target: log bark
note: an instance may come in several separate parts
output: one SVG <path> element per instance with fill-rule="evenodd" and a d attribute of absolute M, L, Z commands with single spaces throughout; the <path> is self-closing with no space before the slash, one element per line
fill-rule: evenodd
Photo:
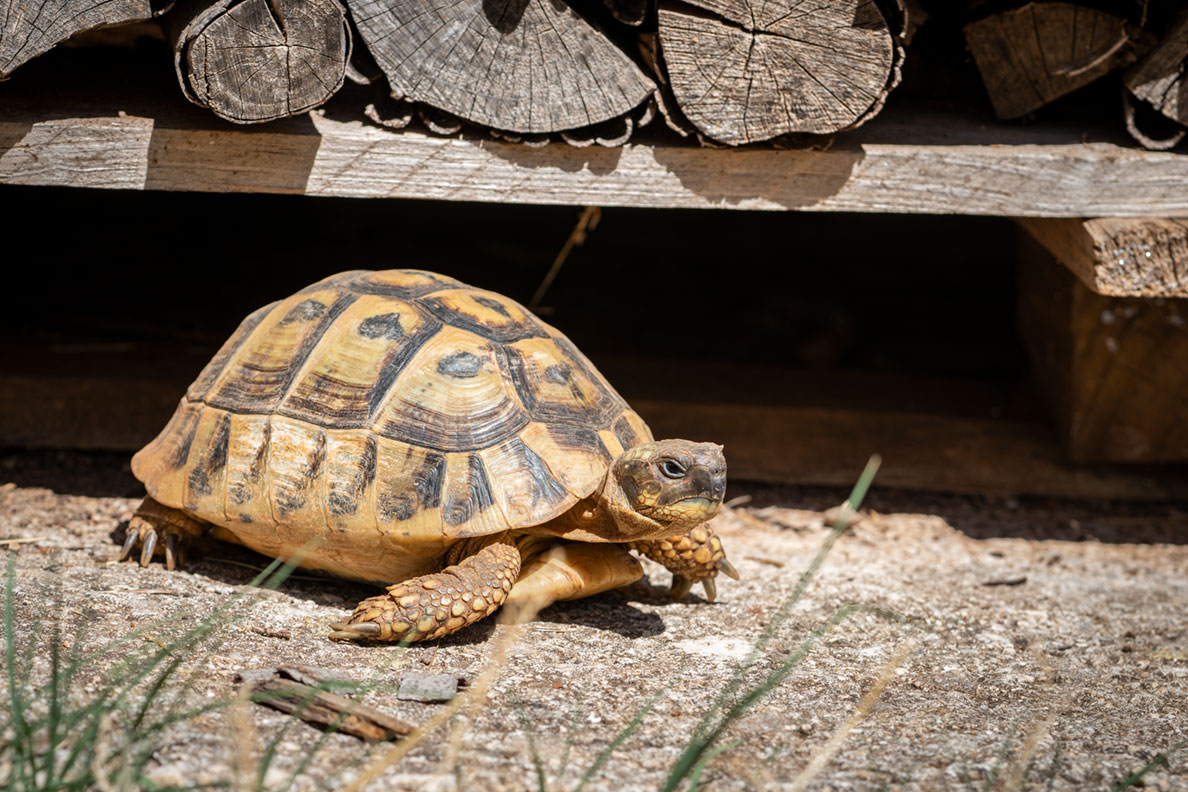
<path fill-rule="evenodd" d="M 594 125 L 629 112 L 647 100 L 656 87 L 624 53 L 562 0 L 449 0 L 428 10 L 419 0 L 347 0 L 360 35 L 388 78 L 393 96 L 424 103 L 471 122 L 505 131 L 528 134 L 550 133 Z"/>
<path fill-rule="evenodd" d="M 792 133 L 828 134 L 857 126 L 876 112 L 897 80 L 897 65 L 901 52 L 899 34 L 873 0 L 840 0 L 826 4 L 792 4 L 767 0 L 660 0 L 658 12 L 658 43 L 667 83 L 682 113 L 697 130 L 714 141 L 736 146 Z"/>
<path fill-rule="evenodd" d="M 102 27 L 146 20 L 165 11 L 171 3 L 148 0 L 0 0 L 0 80 L 7 78 L 17 67 L 75 34 Z"/>
<path fill-rule="evenodd" d="M 1021 7 L 990 15 L 965 25 L 965 36 L 997 116 L 1002 119 L 1018 118 L 1036 110 L 1052 101 L 1097 79 L 1111 70 L 1131 63 L 1147 44 L 1140 30 L 1121 16 L 1068 2 L 1032 2 Z"/>
<path fill-rule="evenodd" d="M 1124 78 L 1127 89 L 1137 98 L 1147 103 L 1168 118 L 1184 126 L 1188 126 L 1188 25 L 1187 10 L 1163 37 L 1158 45 L 1138 62 L 1128 69 Z"/>
<path fill-rule="evenodd" d="M 351 39 L 344 8 L 335 0 L 205 0 L 184 5 L 170 19 L 169 29 L 173 43 L 176 72 L 184 94 L 191 101 L 232 122 L 244 124 L 264 122 L 302 113 L 322 104 L 342 86 L 350 57 Z"/>
<path fill-rule="evenodd" d="M 1068 456 L 1076 462 L 1188 462 L 1188 341 L 1188 300 L 1107 297 L 1093 292 L 1031 240 L 1024 238 L 1020 287 L 1020 325 L 1036 380 L 1059 426 Z"/>

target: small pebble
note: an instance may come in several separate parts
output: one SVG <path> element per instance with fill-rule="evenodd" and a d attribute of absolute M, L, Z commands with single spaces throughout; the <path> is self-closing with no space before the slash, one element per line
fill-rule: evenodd
<path fill-rule="evenodd" d="M 414 673 L 401 676 L 397 694 L 397 699 L 425 702 L 443 702 L 451 700 L 457 694 L 458 680 L 455 675 L 447 674 L 426 674 Z"/>

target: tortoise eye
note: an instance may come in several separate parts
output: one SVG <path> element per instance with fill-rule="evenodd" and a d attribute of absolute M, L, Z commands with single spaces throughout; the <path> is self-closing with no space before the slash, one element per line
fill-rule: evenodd
<path fill-rule="evenodd" d="M 684 477 L 687 470 L 681 463 L 673 459 L 665 459 L 660 462 L 659 469 L 667 478 L 678 479 Z"/>

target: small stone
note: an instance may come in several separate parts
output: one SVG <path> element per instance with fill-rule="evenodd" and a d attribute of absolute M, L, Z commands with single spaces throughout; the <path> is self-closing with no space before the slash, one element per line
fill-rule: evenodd
<path fill-rule="evenodd" d="M 414 673 L 405 675 L 400 679 L 397 695 L 397 699 L 425 702 L 443 702 L 451 700 L 457 693 L 457 677 L 450 674 L 424 674 Z"/>

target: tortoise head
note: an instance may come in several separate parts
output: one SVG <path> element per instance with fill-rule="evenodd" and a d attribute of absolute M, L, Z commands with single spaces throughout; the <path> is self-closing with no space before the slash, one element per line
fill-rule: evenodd
<path fill-rule="evenodd" d="M 682 532 L 710 519 L 719 511 L 725 491 L 727 466 L 720 445 L 675 439 L 641 444 L 620 454 L 612 464 L 606 485 L 612 510 L 622 532 L 641 532 L 622 539 L 641 539 L 667 537 Z"/>

